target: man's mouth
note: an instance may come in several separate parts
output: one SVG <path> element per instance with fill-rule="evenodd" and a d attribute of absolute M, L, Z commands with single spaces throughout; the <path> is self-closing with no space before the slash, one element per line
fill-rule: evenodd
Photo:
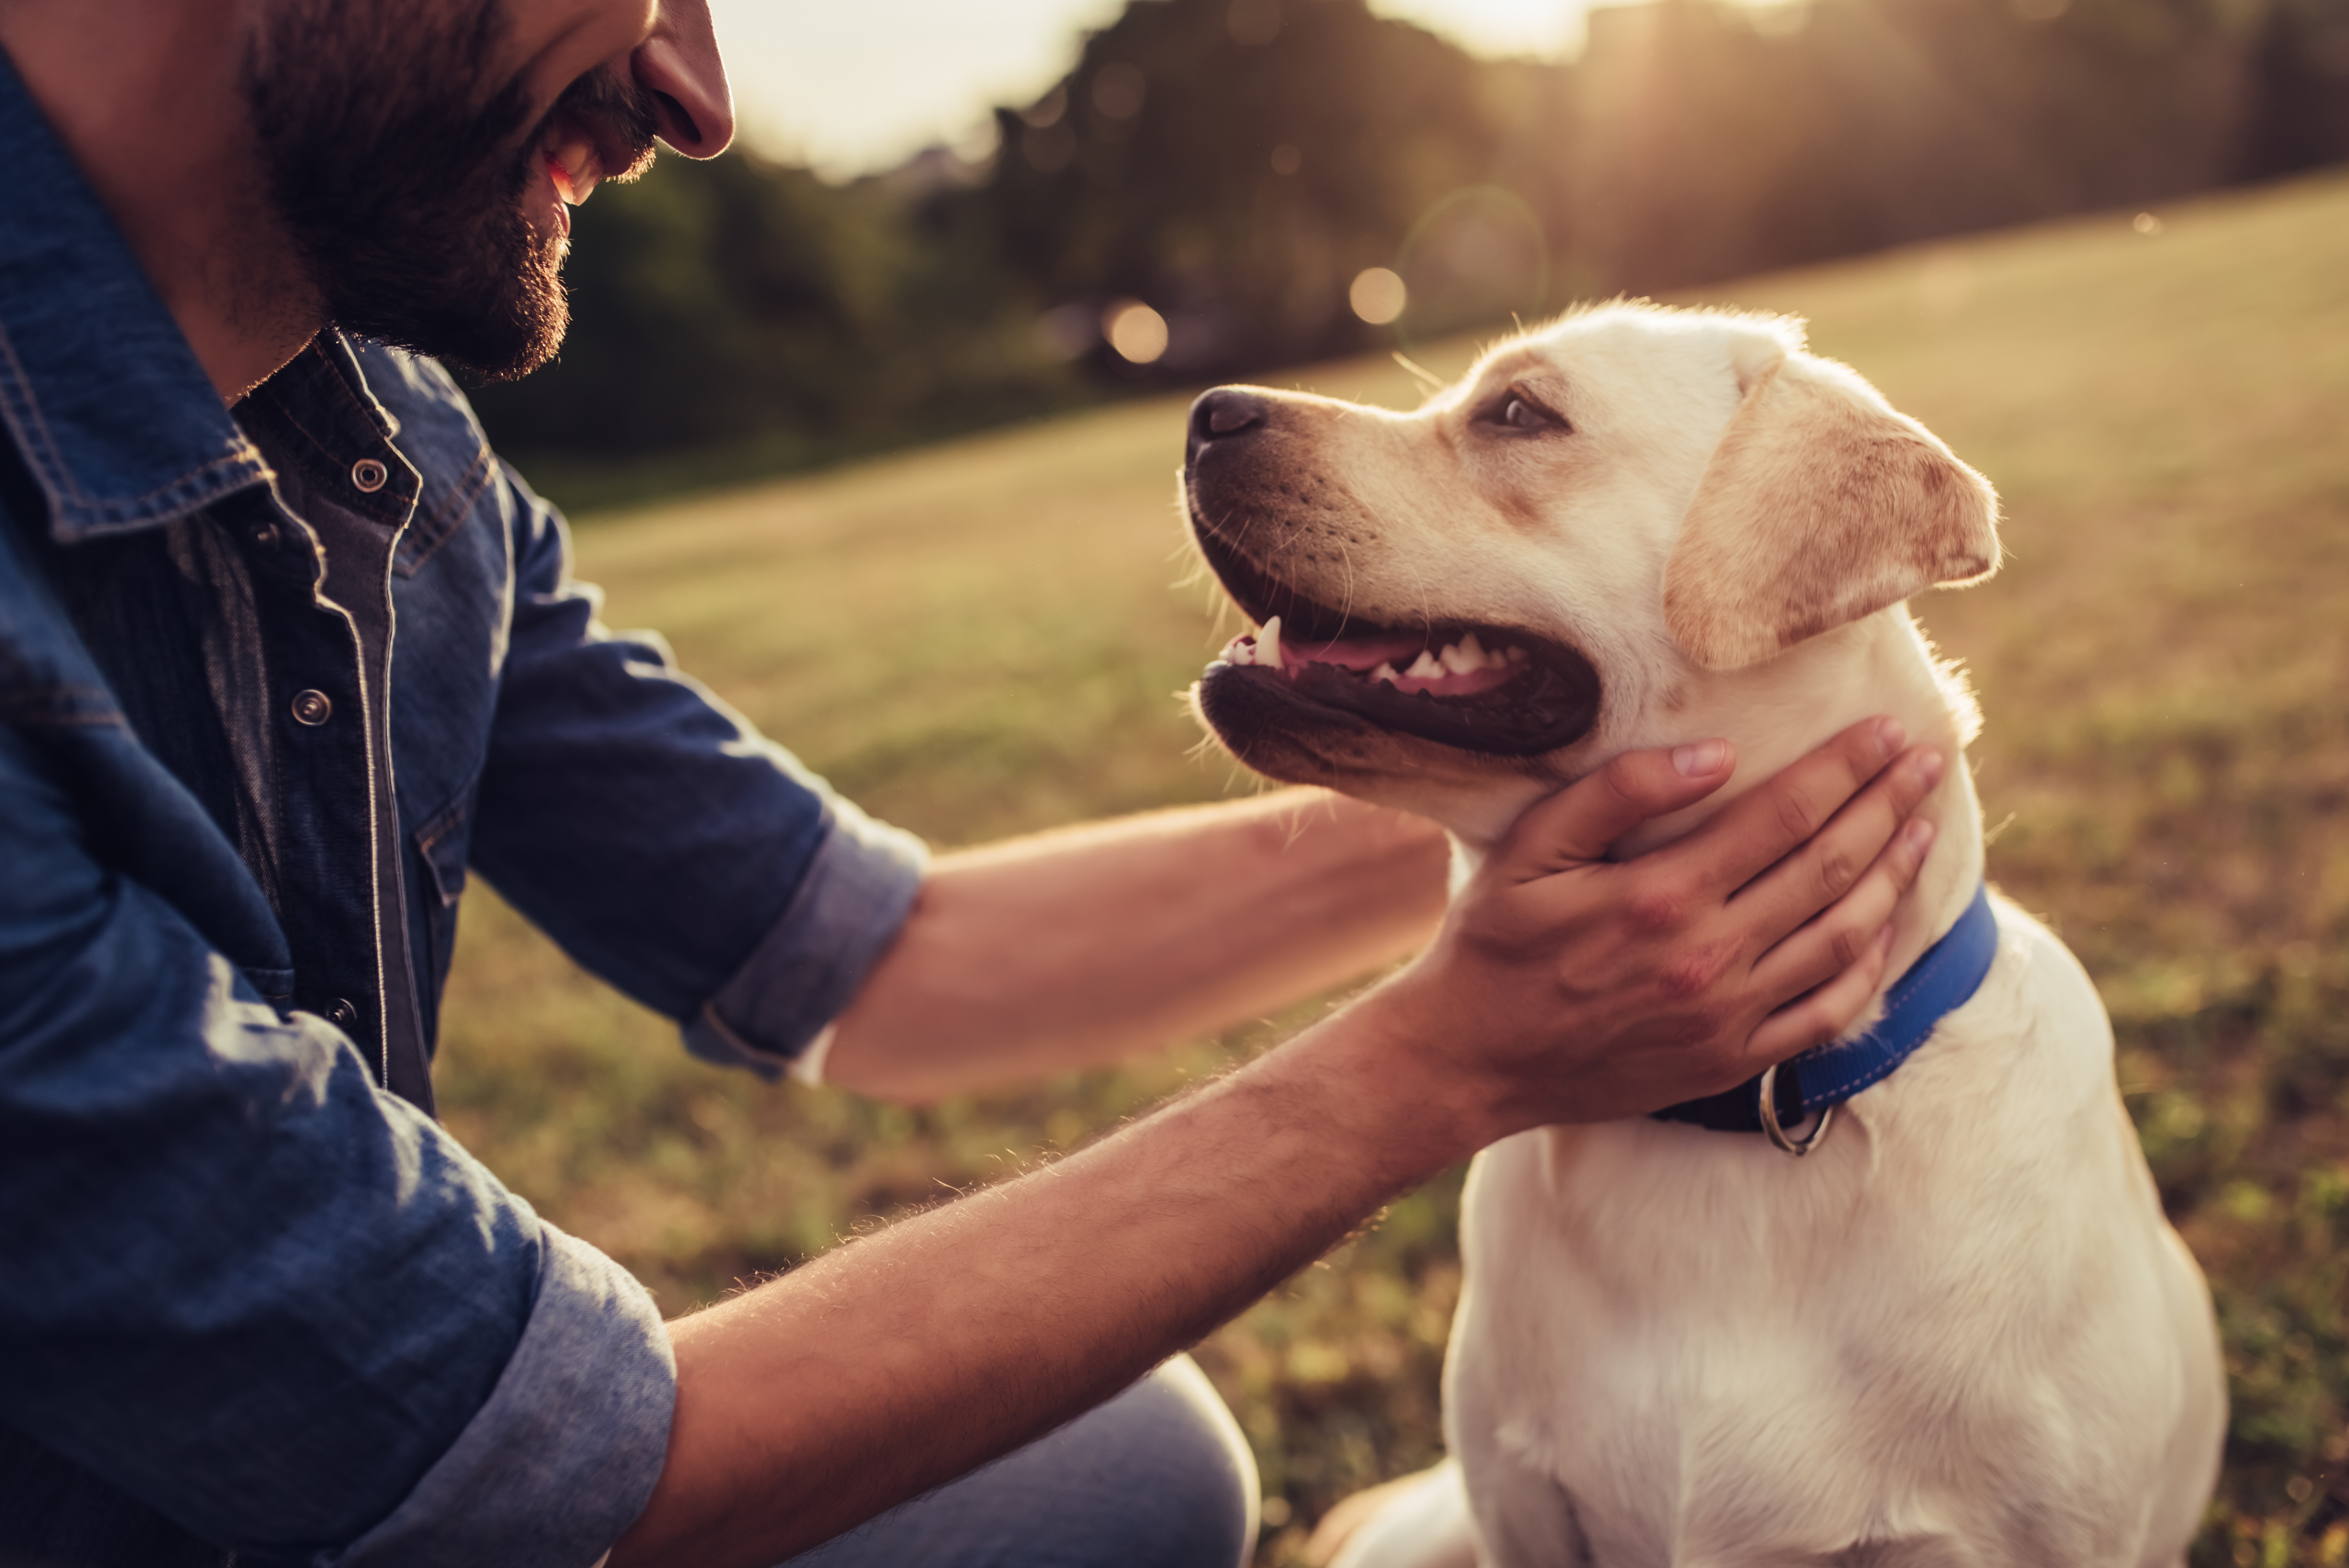
<path fill-rule="evenodd" d="M 569 87 L 546 116 L 532 149 L 552 191 L 552 220 L 567 235 L 570 226 L 569 208 L 583 204 L 602 182 L 631 180 L 649 166 L 659 122 L 651 96 L 623 76 L 605 69 L 585 75 Z"/>
<path fill-rule="evenodd" d="M 568 206 L 582 205 L 605 175 L 605 161 L 594 139 L 565 113 L 552 116 L 539 145 L 539 152 L 558 196 Z"/>
<path fill-rule="evenodd" d="M 1521 628 L 1463 621 L 1433 621 L 1417 628 L 1380 626 L 1319 604 L 1264 571 L 1205 528 L 1198 535 L 1211 566 L 1235 601 L 1258 628 L 1234 639 L 1202 676 L 1210 713 L 1218 682 L 1247 682 L 1302 719 L 1365 723 L 1474 752 L 1507 756 L 1536 756 L 1571 744 L 1588 732 L 1598 716 L 1600 689 L 1596 669 L 1573 648 Z"/>

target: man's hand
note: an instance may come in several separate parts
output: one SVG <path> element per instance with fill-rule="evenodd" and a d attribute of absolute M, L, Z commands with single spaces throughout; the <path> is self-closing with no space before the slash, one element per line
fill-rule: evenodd
<path fill-rule="evenodd" d="M 1631 755 L 1531 812 L 1453 910 L 1434 947 L 1401 976 L 1283 1046 L 1052 1166 L 892 1226 L 672 1328 L 679 1383 L 667 1469 L 647 1510 L 614 1552 L 612 1568 L 764 1568 L 1013 1447 L 1108 1397 L 1326 1250 L 1386 1201 L 1492 1138 L 1532 1125 L 1631 1116 L 1737 1082 L 1762 1064 L 1839 1032 L 1880 981 L 1885 950 L 1878 933 L 1924 852 L 1900 825 L 1938 776 L 1938 758 L 1921 753 L 1890 767 L 1899 733 L 1863 725 L 1736 803 L 1681 843 L 1627 865 L 1605 862 L 1605 849 L 1640 824 L 1690 805 L 1720 786 L 1731 771 L 1726 751 Z M 1400 885 L 1420 885 L 1416 840 L 1403 836 Z"/>
<path fill-rule="evenodd" d="M 1423 1056 L 1502 1132 L 1545 1123 L 1614 1120 L 1730 1087 L 1775 1063 L 1842 1033 L 1879 989 L 1889 949 L 1892 909 L 1921 866 L 1935 835 L 1930 823 L 1909 818 L 1943 775 L 1945 759 L 1927 747 L 1901 755 L 1901 726 L 1888 718 L 1856 725 L 1665 848 L 1625 863 L 1607 860 L 1608 849 L 1644 823 L 1685 808 L 1726 783 L 1734 761 L 1723 742 L 1630 753 L 1526 813 L 1457 901 L 1434 945 L 1398 980 L 1369 1000 L 1402 1049 Z"/>

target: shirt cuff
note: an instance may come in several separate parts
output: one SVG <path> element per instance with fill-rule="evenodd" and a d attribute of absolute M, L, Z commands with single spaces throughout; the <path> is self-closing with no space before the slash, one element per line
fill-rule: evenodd
<path fill-rule="evenodd" d="M 677 1387 L 671 1344 L 649 1293 L 619 1265 L 576 1239 L 546 1226 L 537 1299 L 522 1338 L 489 1399 L 455 1442 L 390 1515 L 342 1552 L 317 1558 L 318 1568 L 585 1568 L 597 1563 L 645 1508 L 664 1465 Z"/>
<path fill-rule="evenodd" d="M 746 1067 L 771 1080 L 779 1078 L 820 1041 L 828 1044 L 828 1026 L 851 1002 L 873 966 L 895 939 L 912 908 L 928 861 L 926 847 L 914 836 L 874 821 L 848 802 L 834 799 L 827 834 L 781 918 L 737 973 L 685 1023 L 685 1041 L 692 1054 L 720 1064 Z"/>

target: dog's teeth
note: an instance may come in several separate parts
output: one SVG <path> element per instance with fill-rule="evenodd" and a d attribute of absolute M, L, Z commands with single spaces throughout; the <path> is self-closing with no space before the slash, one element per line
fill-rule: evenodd
<path fill-rule="evenodd" d="M 1512 664 L 1520 664 L 1527 662 L 1529 656 L 1525 649 L 1515 647 L 1506 649 L 1506 662 Z"/>
<path fill-rule="evenodd" d="M 1371 679 L 1373 683 L 1382 681 L 1391 685 L 1398 685 L 1401 678 L 1391 662 L 1383 661 L 1371 672 Z"/>
<path fill-rule="evenodd" d="M 1458 643 L 1445 647 L 1438 658 L 1442 665 L 1454 674 L 1467 674 L 1498 661 L 1487 654 L 1474 632 L 1465 635 Z"/>
<path fill-rule="evenodd" d="M 1409 677 L 1431 680 L 1441 679 L 1446 672 L 1444 664 L 1430 651 L 1423 649 L 1417 659 L 1404 672 Z"/>
<path fill-rule="evenodd" d="M 1284 659 L 1281 643 L 1281 618 L 1274 616 L 1265 621 L 1257 635 L 1256 662 L 1278 669 L 1283 666 Z"/>
<path fill-rule="evenodd" d="M 1256 662 L 1256 649 L 1252 639 L 1243 638 L 1236 639 L 1227 649 L 1226 654 L 1226 662 L 1239 666 L 1250 666 Z"/>

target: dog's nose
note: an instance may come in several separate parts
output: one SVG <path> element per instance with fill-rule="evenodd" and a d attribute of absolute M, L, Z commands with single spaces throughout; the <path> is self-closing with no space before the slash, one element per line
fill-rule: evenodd
<path fill-rule="evenodd" d="M 1268 421 L 1270 405 L 1259 395 L 1236 388 L 1218 388 L 1203 394 L 1195 402 L 1190 414 L 1189 448 L 1192 452 L 1211 440 L 1225 439 L 1263 427 Z"/>

